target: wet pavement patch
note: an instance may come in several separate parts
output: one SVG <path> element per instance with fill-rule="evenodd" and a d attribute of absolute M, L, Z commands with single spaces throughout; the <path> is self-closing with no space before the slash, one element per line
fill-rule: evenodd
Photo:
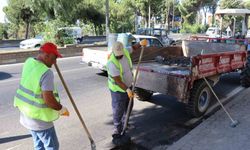
<path fill-rule="evenodd" d="M 115 145 L 112 149 L 111 147 L 110 150 L 150 150 L 140 145 L 133 142 L 130 142 L 132 143 L 122 146 L 121 146 L 117 147 L 119 146 L 115 147 Z"/>

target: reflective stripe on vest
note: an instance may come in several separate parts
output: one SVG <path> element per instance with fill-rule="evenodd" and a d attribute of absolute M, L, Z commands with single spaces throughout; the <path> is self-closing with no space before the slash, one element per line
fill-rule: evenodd
<path fill-rule="evenodd" d="M 42 99 L 42 95 L 41 94 L 37 95 L 39 94 L 34 94 L 33 91 L 29 90 L 30 89 L 25 88 L 21 85 L 19 85 L 19 89 L 28 94 L 36 98 L 38 98 Z M 54 92 L 53 95 L 57 98 L 59 98 L 59 94 L 56 92 Z"/>
<path fill-rule="evenodd" d="M 123 89 L 118 86 L 112 77 L 109 72 L 109 68 L 107 66 L 108 76 L 108 86 L 111 91 L 115 92 L 119 91 L 117 92 L 126 92 Z M 120 63 L 115 57 L 113 53 L 112 53 L 108 61 L 108 63 L 113 63 L 120 72 L 120 76 L 122 81 L 123 81 L 123 69 Z M 124 54 L 128 61 L 130 68 L 131 70 L 132 68 L 132 63 L 130 55 L 131 54 L 127 51 L 129 50 L 123 49 Z"/>
<path fill-rule="evenodd" d="M 40 85 L 40 80 L 43 74 L 48 71 L 49 68 L 41 62 L 32 58 L 30 58 L 26 60 L 26 61 L 23 68 L 22 75 L 19 88 L 14 99 L 14 106 L 18 107 L 21 112 L 27 116 L 31 118 L 41 120 L 46 122 L 50 122 L 55 120 L 58 119 L 59 115 L 58 111 L 52 109 L 48 107 L 42 97 L 42 91 Z M 59 102 L 59 98 L 58 94 L 56 90 L 54 90 L 53 93 L 57 101 Z"/>

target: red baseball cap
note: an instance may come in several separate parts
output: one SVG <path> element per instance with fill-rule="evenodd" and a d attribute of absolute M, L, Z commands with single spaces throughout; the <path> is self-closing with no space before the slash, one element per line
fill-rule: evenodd
<path fill-rule="evenodd" d="M 40 48 L 40 50 L 48 54 L 55 54 L 56 56 L 61 58 L 62 56 L 58 51 L 57 46 L 54 44 L 50 42 L 46 42 L 48 43 L 44 43 Z"/>

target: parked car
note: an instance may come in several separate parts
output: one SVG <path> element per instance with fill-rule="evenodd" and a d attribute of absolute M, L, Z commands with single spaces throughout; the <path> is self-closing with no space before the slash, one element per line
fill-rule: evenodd
<path fill-rule="evenodd" d="M 220 33 L 220 29 L 217 27 L 209 27 L 206 32 L 207 37 L 208 36 L 215 35 L 219 35 Z"/>
<path fill-rule="evenodd" d="M 149 42 L 148 43 L 147 47 L 163 47 L 163 43 L 157 38 L 152 36 L 140 35 L 131 35 L 130 39 L 131 41 L 131 45 L 132 45 L 139 42 L 144 39 L 145 39 Z"/>
<path fill-rule="evenodd" d="M 39 48 L 41 45 L 43 41 L 43 37 L 41 35 L 37 35 L 35 38 L 27 39 L 20 42 L 20 48 L 24 49 L 33 48 Z"/>
<path fill-rule="evenodd" d="M 65 44 L 81 43 L 83 39 L 82 33 L 82 29 L 79 27 L 61 27 L 63 28 L 58 28 L 58 31 L 57 32 L 60 37 L 61 38 L 65 40 L 63 41 L 67 43 Z M 68 41 L 69 43 L 66 42 Z M 72 41 L 69 41 L 70 40 Z"/>
<path fill-rule="evenodd" d="M 247 31 L 246 38 L 250 38 L 250 29 Z"/>
<path fill-rule="evenodd" d="M 146 35 L 153 36 L 159 39 L 164 46 L 175 45 L 175 43 L 176 41 L 168 37 L 167 32 L 165 29 L 159 28 L 139 28 L 137 32 L 137 34 L 142 35 Z"/>

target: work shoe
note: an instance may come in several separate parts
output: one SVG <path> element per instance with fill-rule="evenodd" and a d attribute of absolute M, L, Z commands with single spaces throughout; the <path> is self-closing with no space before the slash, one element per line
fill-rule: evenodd
<path fill-rule="evenodd" d="M 129 130 L 136 129 L 136 126 L 131 124 L 128 124 L 126 129 Z"/>
<path fill-rule="evenodd" d="M 117 134 L 113 134 L 112 137 L 113 137 L 112 142 L 114 145 L 119 146 L 123 146 L 129 144 L 130 144 L 131 140 L 132 139 L 128 136 L 124 134 L 124 135 Z"/>
<path fill-rule="evenodd" d="M 121 134 L 112 134 L 113 139 L 116 138 L 120 138 L 121 136 Z"/>

